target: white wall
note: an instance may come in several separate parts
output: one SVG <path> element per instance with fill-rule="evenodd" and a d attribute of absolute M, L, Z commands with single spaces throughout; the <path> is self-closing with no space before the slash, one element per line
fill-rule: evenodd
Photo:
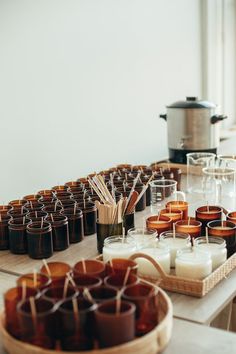
<path fill-rule="evenodd" d="M 200 0 L 4 0 L 0 0 L 0 119 L 1 123 L 0 138 L 0 202 L 5 201 L 82 176 L 94 170 L 100 170 L 122 162 L 139 163 L 148 163 L 167 156 L 166 123 L 157 117 L 159 113 L 165 112 L 165 105 L 188 95 L 201 95 Z"/>

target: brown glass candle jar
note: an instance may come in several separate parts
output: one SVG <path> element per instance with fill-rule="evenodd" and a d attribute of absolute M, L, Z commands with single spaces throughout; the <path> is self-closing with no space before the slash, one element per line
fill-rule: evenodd
<path fill-rule="evenodd" d="M 63 191 L 67 191 L 68 187 L 65 185 L 56 185 L 58 186 L 54 186 L 51 188 L 53 192 L 54 191 L 55 193 L 55 191 L 58 192 Z"/>
<path fill-rule="evenodd" d="M 9 234 L 8 223 L 11 218 L 9 215 L 5 214 L 1 215 L 3 214 L 0 212 L 1 217 L 0 222 L 0 250 L 5 250 L 9 248 Z"/>
<path fill-rule="evenodd" d="M 26 229 L 29 222 L 25 217 L 18 217 L 20 218 L 10 219 L 8 223 L 9 235 L 9 248 L 12 253 L 17 254 L 22 254 L 27 253 L 28 248 L 27 239 Z"/>
<path fill-rule="evenodd" d="M 53 248 L 54 251 L 59 251 L 64 250 L 69 247 L 69 233 L 68 218 L 64 215 L 60 215 L 62 214 L 56 215 L 51 214 L 47 216 L 45 220 L 51 224 L 52 228 Z"/>
<path fill-rule="evenodd" d="M 75 284 L 76 289 L 78 290 L 81 295 L 86 287 L 89 290 L 95 287 L 98 287 L 102 285 L 102 280 L 101 278 L 86 274 L 82 274 L 80 275 L 73 275 L 73 280 Z"/>
<path fill-rule="evenodd" d="M 227 258 L 228 258 L 236 252 L 236 224 L 230 221 L 214 220 L 216 221 L 211 221 L 207 224 L 208 230 L 210 236 L 222 237 L 226 242 L 227 254 Z"/>
<path fill-rule="evenodd" d="M 34 259 L 41 259 L 50 257 L 53 253 L 52 230 L 51 224 L 48 222 L 45 221 L 41 222 L 33 222 L 28 224 L 27 226 L 27 230 L 28 252 L 29 256 Z"/>
<path fill-rule="evenodd" d="M 104 283 L 107 287 L 111 287 L 116 289 L 119 290 L 123 289 L 125 285 L 134 285 L 139 283 L 139 278 L 133 273 L 131 273 L 129 274 L 127 279 L 125 279 L 126 275 L 121 273 L 115 273 L 117 274 L 112 274 L 106 277 L 105 276 Z M 124 284 L 125 282 L 126 280 L 126 284 Z"/>
<path fill-rule="evenodd" d="M 118 291 L 114 288 L 104 286 L 106 285 L 101 285 L 101 286 L 90 289 L 90 293 L 94 301 L 98 304 L 98 303 L 102 303 L 109 300 L 115 300 L 117 297 Z M 86 293 L 84 291 L 84 297 L 86 297 Z"/>
<path fill-rule="evenodd" d="M 130 269 L 130 273 L 137 274 L 138 266 L 138 265 L 135 261 L 123 258 L 113 258 L 113 259 L 109 261 L 105 264 L 106 268 L 106 275 L 120 274 L 121 275 L 125 276 L 126 273 L 128 268 Z"/>
<path fill-rule="evenodd" d="M 230 221 L 234 223 L 235 225 L 236 223 L 236 212 L 231 212 L 229 213 L 228 213 L 226 217 L 228 221 Z"/>
<path fill-rule="evenodd" d="M 166 206 L 167 209 L 171 207 L 171 209 L 178 209 L 182 211 L 183 213 L 183 219 L 187 219 L 188 217 L 188 202 L 184 201 L 171 201 L 167 203 Z"/>
<path fill-rule="evenodd" d="M 74 208 L 74 206 L 78 204 L 77 203 L 74 199 L 69 198 L 71 199 L 59 199 L 59 204 L 64 208 L 62 209 L 69 208 Z"/>
<path fill-rule="evenodd" d="M 74 266 L 73 269 L 73 273 L 75 276 L 78 275 L 83 275 L 85 274 L 102 278 L 105 276 L 105 266 L 103 262 L 98 260 L 90 259 L 85 259 L 87 260 L 77 262 Z"/>
<path fill-rule="evenodd" d="M 28 202 L 27 200 L 23 199 L 19 199 L 17 200 L 13 200 L 9 202 L 9 205 L 17 207 L 26 206 Z"/>
<path fill-rule="evenodd" d="M 61 331 L 60 335 L 61 341 L 61 346 L 63 350 L 68 351 L 72 351 L 89 350 L 93 349 L 93 344 L 95 332 L 94 323 L 94 312 L 97 307 L 97 305 L 90 302 L 82 298 L 77 298 L 78 318 L 75 314 L 72 300 L 66 300 L 60 303 L 58 310 L 59 314 Z"/>
<path fill-rule="evenodd" d="M 96 233 L 96 227 L 97 213 L 97 209 L 94 203 L 84 201 L 83 203 L 79 203 L 78 206 L 78 208 L 82 210 L 83 214 L 84 236 L 85 235 L 86 236 L 91 235 Z"/>
<path fill-rule="evenodd" d="M 55 190 L 55 197 L 60 200 L 70 200 L 72 197 L 72 193 L 69 191 L 58 191 L 56 192 Z"/>
<path fill-rule="evenodd" d="M 23 199 L 29 201 L 27 202 L 32 201 L 36 201 L 40 199 L 41 195 L 39 194 L 29 194 L 31 195 L 27 195 L 23 197 Z"/>
<path fill-rule="evenodd" d="M 181 220 L 176 222 L 175 225 L 176 232 L 185 233 L 189 234 L 192 237 L 196 238 L 201 236 L 201 231 L 202 223 L 199 221 L 194 220 L 190 219 L 191 220 Z"/>
<path fill-rule="evenodd" d="M 164 209 L 160 210 L 160 215 L 165 216 L 170 218 L 172 222 L 174 222 L 178 221 L 182 219 L 183 213 L 181 210 L 176 209 L 172 209 L 168 208 L 169 209 Z"/>
<path fill-rule="evenodd" d="M 135 285 L 128 286 L 123 290 L 122 298 L 127 301 L 132 302 L 136 307 L 135 314 L 136 312 L 136 319 L 135 323 L 136 331 L 136 336 L 140 336 L 144 335 L 149 332 L 156 327 L 158 323 L 158 319 L 159 305 L 157 301 L 156 302 L 156 297 L 158 292 L 158 288 L 149 284 L 139 283 Z"/>
<path fill-rule="evenodd" d="M 43 211 L 45 211 L 48 215 L 53 214 L 58 214 L 58 216 L 63 209 L 63 206 L 58 202 L 55 203 L 49 204 L 43 207 Z"/>
<path fill-rule="evenodd" d="M 71 243 L 75 243 L 83 241 L 84 235 L 83 219 L 83 215 L 82 210 L 81 210 L 76 207 L 72 208 L 65 208 L 62 212 L 61 210 L 61 214 L 67 216 L 68 220 L 69 230 L 69 242 Z"/>
<path fill-rule="evenodd" d="M 43 290 L 41 294 L 41 297 L 44 299 L 52 301 L 55 303 L 57 303 L 62 300 L 68 300 L 74 298 L 72 297 L 77 297 L 79 296 L 79 292 L 74 288 L 72 286 L 68 286 L 66 289 L 64 286 L 54 286 L 56 287 L 51 287 Z"/>
<path fill-rule="evenodd" d="M 27 219 L 29 219 L 33 222 L 38 221 L 42 221 L 43 218 L 45 220 L 48 215 L 47 212 L 43 211 L 30 211 L 27 215 Z"/>
<path fill-rule="evenodd" d="M 135 307 L 131 302 L 121 301 L 120 307 L 120 311 L 117 313 L 116 309 L 117 307 L 116 301 L 111 300 L 100 304 L 95 312 L 95 315 L 97 327 L 96 326 L 98 337 L 99 347 L 103 348 L 116 346 L 131 341 L 135 338 Z"/>
<path fill-rule="evenodd" d="M 176 168 L 170 167 L 172 168 L 168 168 L 163 171 L 164 176 L 166 172 L 166 171 L 171 173 L 173 174 L 173 178 L 177 183 L 177 190 L 180 191 L 181 189 L 181 180 L 182 172 L 180 168 Z"/>
<path fill-rule="evenodd" d="M 44 204 L 38 201 L 29 201 L 29 202 L 26 206 L 29 211 L 29 212 L 34 211 L 39 211 L 43 209 L 44 205 Z"/>
<path fill-rule="evenodd" d="M 222 216 L 222 212 L 223 212 L 222 208 L 221 208 L 217 206 L 201 206 L 203 207 L 199 207 L 196 211 L 196 220 L 201 222 L 202 224 L 201 231 L 201 235 L 205 235 L 205 230 L 207 226 L 207 223 L 214 220 L 221 220 Z"/>
<path fill-rule="evenodd" d="M 155 216 L 151 216 L 146 219 L 146 225 L 147 229 L 153 229 L 157 231 L 157 232 L 159 236 L 162 232 L 170 230 L 172 227 L 172 222 L 170 218 L 162 215 L 153 215 Z"/>
<path fill-rule="evenodd" d="M 41 202 L 45 205 L 44 206 L 50 205 L 54 205 L 58 200 L 57 201 L 56 197 L 48 196 L 41 196 L 39 200 Z"/>
<path fill-rule="evenodd" d="M 0 213 L 3 214 L 8 214 L 6 213 L 10 210 L 13 210 L 13 206 L 9 205 L 0 205 Z"/>
<path fill-rule="evenodd" d="M 26 283 L 26 287 L 32 288 L 41 291 L 46 288 L 48 288 L 51 284 L 51 279 L 48 275 L 40 273 L 28 273 L 21 276 L 17 279 L 17 286 L 22 287 L 22 286 L 24 282 Z"/>
<path fill-rule="evenodd" d="M 6 328 L 8 332 L 16 338 L 19 339 L 21 336 L 20 328 L 16 310 L 17 306 L 17 305 L 22 299 L 23 295 L 22 291 L 23 287 L 19 286 L 20 287 L 15 287 L 8 290 L 4 295 L 5 317 Z M 31 296 L 35 297 L 39 294 L 37 290 L 32 288 L 27 288 L 26 286 L 25 291 L 25 299 L 27 299 Z"/>
<path fill-rule="evenodd" d="M 53 337 L 53 331 L 55 323 L 55 314 L 56 308 L 53 302 L 51 301 L 40 298 L 41 299 L 35 299 L 34 302 L 37 314 L 35 320 L 32 315 L 30 300 L 21 301 L 17 306 L 17 311 L 20 325 L 21 335 L 21 339 L 25 342 L 44 348 L 50 349 L 54 349 L 55 345 L 55 341 Z"/>
<path fill-rule="evenodd" d="M 21 218 L 26 217 L 29 212 L 29 210 L 23 207 L 19 209 L 12 209 L 7 212 L 8 215 L 12 217 L 12 219 Z"/>
<path fill-rule="evenodd" d="M 40 270 L 41 274 L 44 274 L 50 277 L 52 282 L 51 283 L 51 287 L 54 286 L 60 286 L 64 285 L 64 284 L 67 274 L 71 272 L 71 268 L 70 265 L 64 262 L 49 262 L 47 263 L 47 267 L 44 265 L 42 266 Z"/>
<path fill-rule="evenodd" d="M 47 197 L 53 197 L 54 195 L 54 194 L 53 190 L 45 189 L 46 190 L 41 190 L 36 193 L 40 195 L 40 196 Z"/>

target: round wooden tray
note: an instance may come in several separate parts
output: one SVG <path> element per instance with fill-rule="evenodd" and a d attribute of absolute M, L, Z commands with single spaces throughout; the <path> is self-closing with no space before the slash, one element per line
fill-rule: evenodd
<path fill-rule="evenodd" d="M 158 315 L 159 324 L 154 329 L 144 336 L 124 344 L 104 349 L 98 349 L 90 351 L 70 352 L 64 351 L 61 353 L 76 354 L 116 354 L 155 354 L 162 351 L 169 341 L 172 333 L 173 315 L 172 303 L 166 293 L 159 288 L 158 294 L 159 308 L 160 309 Z M 25 343 L 14 338 L 6 331 L 4 322 L 4 313 L 2 313 L 0 319 L 0 330 L 2 338 L 2 342 L 4 347 L 9 354 L 55 354 L 57 351 L 44 349 L 40 347 Z"/>

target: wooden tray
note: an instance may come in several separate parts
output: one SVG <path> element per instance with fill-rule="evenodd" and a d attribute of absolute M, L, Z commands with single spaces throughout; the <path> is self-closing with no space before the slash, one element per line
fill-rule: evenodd
<path fill-rule="evenodd" d="M 198 280 L 179 277 L 175 275 L 170 275 L 165 272 L 160 264 L 151 257 L 145 254 L 141 253 L 136 253 L 129 258 L 133 260 L 137 258 L 144 258 L 150 261 L 159 272 L 160 276 L 156 278 L 152 278 L 144 276 L 141 274 L 139 274 L 141 278 L 157 284 L 162 288 L 169 291 L 174 292 L 180 293 L 197 297 L 203 297 L 212 289 L 233 270 L 236 266 L 236 253 L 226 260 L 226 261 L 207 277 L 202 280 Z"/>
<path fill-rule="evenodd" d="M 158 317 L 159 323 L 157 327 L 144 336 L 124 344 L 104 349 L 99 349 L 90 351 L 70 352 L 64 351 L 60 353 L 68 354 L 90 354 L 88 353 L 97 354 L 155 354 L 161 352 L 169 342 L 172 333 L 173 315 L 173 310 L 171 301 L 168 296 L 160 287 L 158 292 L 159 310 Z M 57 351 L 44 349 L 18 340 L 13 337 L 6 331 L 4 323 L 4 313 L 2 313 L 0 319 L 0 330 L 2 338 L 2 342 L 4 347 L 9 354 L 55 354 Z"/>

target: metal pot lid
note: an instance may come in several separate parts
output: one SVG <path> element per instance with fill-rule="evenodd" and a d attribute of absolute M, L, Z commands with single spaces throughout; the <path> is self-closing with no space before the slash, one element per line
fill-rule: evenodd
<path fill-rule="evenodd" d="M 200 109 L 204 109 L 202 108 L 209 109 L 216 108 L 216 104 L 214 104 L 214 103 L 202 100 L 198 100 L 198 97 L 186 97 L 186 100 L 184 101 L 180 101 L 174 102 L 174 103 L 167 106 L 167 108 L 174 108 L 189 109 L 194 109 L 192 108 Z"/>

